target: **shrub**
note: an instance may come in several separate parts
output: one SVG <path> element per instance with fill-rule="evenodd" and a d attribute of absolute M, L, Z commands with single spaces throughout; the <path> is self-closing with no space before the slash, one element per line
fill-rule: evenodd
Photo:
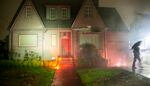
<path fill-rule="evenodd" d="M 80 46 L 80 52 L 78 62 L 78 67 L 89 67 L 87 68 L 92 67 L 105 67 L 107 65 L 107 61 L 100 56 L 97 49 L 96 48 L 93 44 L 90 44 L 86 43 L 88 44 L 84 44 Z"/>

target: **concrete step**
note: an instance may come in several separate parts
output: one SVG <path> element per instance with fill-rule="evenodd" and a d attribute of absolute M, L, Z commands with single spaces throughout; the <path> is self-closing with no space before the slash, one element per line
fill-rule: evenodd
<path fill-rule="evenodd" d="M 59 63 L 62 64 L 67 64 L 65 63 L 69 64 L 73 64 L 74 60 L 73 62 L 73 58 L 62 58 L 61 62 Z"/>

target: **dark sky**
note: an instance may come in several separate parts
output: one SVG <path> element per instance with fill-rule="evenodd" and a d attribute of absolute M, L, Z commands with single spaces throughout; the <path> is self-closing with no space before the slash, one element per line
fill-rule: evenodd
<path fill-rule="evenodd" d="M 7 30 L 6 29 L 11 21 L 11 20 L 13 17 L 19 5 L 22 0 L 1 0 L 0 3 L 0 39 L 3 39 L 7 33 Z"/>

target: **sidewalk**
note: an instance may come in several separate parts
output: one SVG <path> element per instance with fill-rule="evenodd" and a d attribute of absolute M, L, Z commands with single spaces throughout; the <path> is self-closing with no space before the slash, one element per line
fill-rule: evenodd
<path fill-rule="evenodd" d="M 144 76 L 145 77 L 150 78 L 150 63 L 148 63 L 142 62 L 141 65 L 143 67 L 139 67 L 138 61 L 136 64 L 136 67 L 133 71 L 132 66 L 132 65 L 131 63 L 128 67 L 124 68 L 122 68 L 131 72 L 135 72 L 136 73 Z"/>
<path fill-rule="evenodd" d="M 60 64 L 60 68 L 57 70 L 56 71 L 55 76 L 54 74 L 54 79 L 52 85 L 53 86 L 83 86 L 78 75 L 74 66 L 73 63 L 72 59 L 68 58 L 65 58 L 64 60 L 63 58 Z"/>

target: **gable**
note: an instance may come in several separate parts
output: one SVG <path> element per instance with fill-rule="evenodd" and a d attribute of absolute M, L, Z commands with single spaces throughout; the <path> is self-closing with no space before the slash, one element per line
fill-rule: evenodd
<path fill-rule="evenodd" d="M 45 27 L 46 28 L 59 28 L 57 27 L 66 28 L 70 28 L 79 10 L 83 1 L 84 0 L 32 0 L 34 4 L 34 5 L 38 12 L 42 20 Z M 46 5 L 61 5 L 61 4 L 65 5 L 69 5 L 71 10 L 70 16 L 71 15 L 69 20 L 54 20 L 56 21 L 51 20 L 47 20 L 45 16 L 46 12 Z"/>
<path fill-rule="evenodd" d="M 128 31 L 128 29 L 124 22 L 123 21 L 119 14 L 115 8 L 104 7 L 100 7 L 99 9 L 98 7 L 98 11 L 104 21 L 105 24 L 108 28 L 107 32 L 108 31 L 118 31 L 116 32 L 121 31 Z"/>
<path fill-rule="evenodd" d="M 26 0 L 20 9 L 20 11 L 19 11 L 17 16 L 13 24 L 12 29 L 43 29 L 44 26 L 35 8 L 34 7 L 34 6 L 31 1 L 32 0 Z"/>
<path fill-rule="evenodd" d="M 101 17 L 98 13 L 96 7 L 95 8 L 94 4 L 92 0 L 86 0 L 82 3 L 84 4 L 82 5 L 80 10 L 72 26 L 74 28 L 85 27 L 90 26 L 95 27 L 101 30 L 104 30 L 105 26 L 105 25 Z"/>
<path fill-rule="evenodd" d="M 54 0 L 32 0 L 33 4 L 32 4 L 34 12 L 35 16 L 36 14 L 36 19 L 33 21 L 30 21 L 31 23 L 26 24 L 27 21 L 22 18 L 20 18 L 22 14 L 22 10 L 24 10 L 24 7 L 25 1 L 29 1 L 27 0 L 23 0 L 23 1 L 18 11 L 14 17 L 12 21 L 12 22 L 8 28 L 12 27 L 12 23 L 13 24 L 13 28 L 18 27 L 19 29 L 24 27 L 25 26 L 29 26 L 26 28 L 31 28 L 31 24 L 32 24 L 32 28 L 44 27 L 47 28 L 60 28 L 58 27 L 65 28 L 70 28 L 71 26 L 74 27 L 76 26 L 81 27 L 84 25 L 84 27 L 87 26 L 93 25 L 93 27 L 98 27 L 102 28 L 106 26 L 106 27 L 111 28 L 108 30 L 113 31 L 126 31 L 128 30 L 121 18 L 117 11 L 116 12 L 115 8 L 97 7 L 95 7 L 93 3 L 96 0 L 90 0 L 91 3 L 92 1 L 92 7 L 94 7 L 93 12 L 94 10 L 94 18 L 88 19 L 87 19 L 83 17 L 84 13 L 80 11 L 82 11 L 84 7 L 83 7 L 86 1 L 87 0 L 84 0 L 84 2 L 83 4 L 83 0 L 58 0 L 60 1 Z M 70 20 L 57 20 L 53 21 L 49 20 L 46 19 L 46 8 L 45 6 L 49 4 L 53 5 L 57 4 L 56 5 L 60 4 L 69 5 L 71 10 L 70 16 Z M 34 22 L 34 27 L 33 26 L 33 22 Z M 116 21 L 118 22 L 113 22 Z M 23 23 L 25 22 L 25 24 L 24 24 Z M 22 23 L 20 22 L 24 22 Z M 36 23 L 37 22 L 39 23 Z"/>

